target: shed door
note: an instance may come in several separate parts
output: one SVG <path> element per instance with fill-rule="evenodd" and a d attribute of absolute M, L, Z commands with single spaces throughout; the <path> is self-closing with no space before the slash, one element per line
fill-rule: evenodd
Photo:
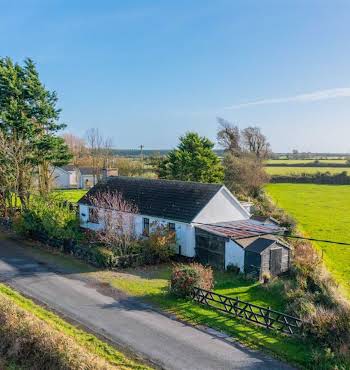
<path fill-rule="evenodd" d="M 270 250 L 270 271 L 272 275 L 277 275 L 281 273 L 282 255 L 282 248 L 275 248 Z"/>

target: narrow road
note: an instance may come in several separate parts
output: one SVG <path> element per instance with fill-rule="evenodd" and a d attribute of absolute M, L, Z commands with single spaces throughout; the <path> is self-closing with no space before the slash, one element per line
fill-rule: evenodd
<path fill-rule="evenodd" d="M 118 298 L 104 293 L 92 284 L 79 278 L 73 274 L 59 272 L 52 266 L 38 262 L 29 252 L 28 248 L 22 242 L 9 239 L 1 234 L 0 241 L 0 281 L 4 282 L 22 293 L 39 301 L 90 329 L 108 338 L 118 346 L 127 349 L 140 356 L 151 361 L 160 368 L 177 370 L 234 369 L 291 369 L 291 367 L 258 352 L 247 349 L 235 343 L 231 343 L 193 327 L 172 319 L 152 309 L 149 305 L 143 304 L 136 300 L 122 295 Z"/>

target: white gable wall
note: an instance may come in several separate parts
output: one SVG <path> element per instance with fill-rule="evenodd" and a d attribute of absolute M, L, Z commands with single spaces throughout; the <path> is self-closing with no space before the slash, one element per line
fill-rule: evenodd
<path fill-rule="evenodd" d="M 225 269 L 226 269 L 228 265 L 234 265 L 239 267 L 241 272 L 244 272 L 244 261 L 245 253 L 244 249 L 234 242 L 235 241 L 230 240 L 225 243 Z"/>
<path fill-rule="evenodd" d="M 69 179 L 70 187 L 77 187 L 78 183 L 78 171 L 76 170 L 71 170 L 73 171 L 69 171 Z"/>
<path fill-rule="evenodd" d="M 218 192 L 199 213 L 193 220 L 194 223 L 212 223 L 232 221 L 242 220 L 249 219 L 250 217 L 249 213 L 241 206 L 239 202 L 229 191 L 226 187 L 222 187 Z"/>
<path fill-rule="evenodd" d="M 53 181 L 53 184 L 55 188 L 69 188 L 70 186 L 70 177 L 68 172 L 61 168 L 55 166 L 52 177 Z"/>

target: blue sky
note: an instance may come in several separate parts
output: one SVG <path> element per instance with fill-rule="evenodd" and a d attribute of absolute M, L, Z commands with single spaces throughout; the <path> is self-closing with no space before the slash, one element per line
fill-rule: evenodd
<path fill-rule="evenodd" d="M 260 126 L 269 139 L 275 151 L 289 151 L 293 149 L 313 151 L 350 152 L 350 2 L 337 0 L 229 1 L 220 0 L 154 1 L 81 0 L 63 1 L 0 1 L 0 56 L 9 56 L 19 62 L 28 56 L 35 60 L 46 87 L 57 91 L 62 112 L 62 120 L 67 123 L 69 132 L 83 136 L 87 128 L 96 127 L 113 139 L 114 146 L 120 148 L 133 148 L 143 144 L 147 148 L 169 148 L 175 146 L 180 135 L 189 130 L 194 130 L 215 140 L 217 127 L 216 116 L 222 116 L 243 128 L 249 125 Z"/>

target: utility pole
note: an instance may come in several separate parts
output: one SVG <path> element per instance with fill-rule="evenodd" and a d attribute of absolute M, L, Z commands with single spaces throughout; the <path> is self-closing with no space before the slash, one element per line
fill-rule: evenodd
<path fill-rule="evenodd" d="M 144 164 L 143 157 L 143 153 L 144 145 L 141 144 L 140 147 L 140 155 L 141 159 L 142 169 L 143 171 L 143 162 Z"/>

